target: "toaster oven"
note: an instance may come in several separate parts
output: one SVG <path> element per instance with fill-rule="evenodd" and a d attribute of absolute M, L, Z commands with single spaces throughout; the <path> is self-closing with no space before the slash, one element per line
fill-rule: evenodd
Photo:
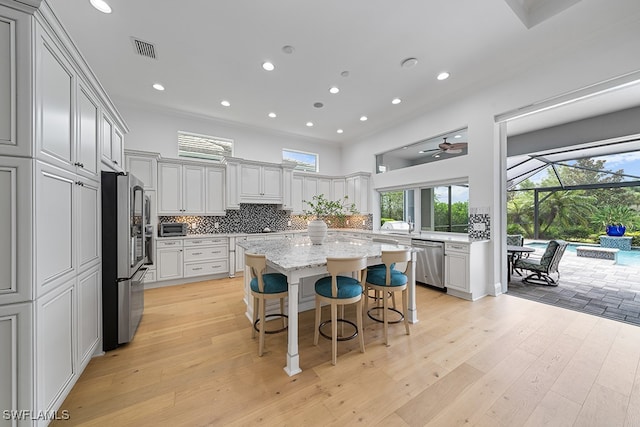
<path fill-rule="evenodd" d="M 187 223 L 160 223 L 159 228 L 159 234 L 161 237 L 180 236 L 187 236 Z"/>

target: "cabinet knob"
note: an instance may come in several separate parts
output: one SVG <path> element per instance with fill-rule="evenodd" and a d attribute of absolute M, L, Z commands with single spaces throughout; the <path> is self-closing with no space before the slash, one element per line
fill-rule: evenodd
<path fill-rule="evenodd" d="M 114 164 L 118 164 L 118 161 L 114 159 L 112 159 L 112 161 Z"/>

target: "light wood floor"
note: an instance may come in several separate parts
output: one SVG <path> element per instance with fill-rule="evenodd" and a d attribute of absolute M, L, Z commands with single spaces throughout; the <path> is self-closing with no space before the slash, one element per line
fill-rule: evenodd
<path fill-rule="evenodd" d="M 92 360 L 61 408 L 70 411 L 70 421 L 57 421 L 51 425 L 148 426 L 343 425 L 382 426 L 460 425 L 497 426 L 640 426 L 640 328 L 633 326 L 508 296 L 488 297 L 472 303 L 421 287 L 416 290 L 420 322 L 411 326 L 412 336 L 405 336 L 402 323 L 390 327 L 390 347 L 382 345 L 382 326 L 365 317 L 366 354 L 359 353 L 357 340 L 339 343 L 337 367 L 331 366 L 331 342 L 322 338 L 318 347 L 312 346 L 313 310 L 300 315 L 300 349 L 302 373 L 289 378 L 283 370 L 286 348 L 286 334 L 266 336 L 265 356 L 257 357 L 257 341 L 251 339 L 250 325 L 244 314 L 241 277 L 145 291 L 145 315 L 133 343 Z"/>

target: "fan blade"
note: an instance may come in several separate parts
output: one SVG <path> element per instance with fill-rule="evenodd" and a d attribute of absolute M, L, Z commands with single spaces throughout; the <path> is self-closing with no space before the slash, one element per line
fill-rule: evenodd
<path fill-rule="evenodd" d="M 428 154 L 432 152 L 439 152 L 444 150 L 438 149 L 430 149 L 428 150 L 423 150 L 418 153 L 423 154 Z"/>
<path fill-rule="evenodd" d="M 455 143 L 449 144 L 450 146 L 449 150 L 459 150 L 463 149 L 467 147 L 468 143 L 464 142 L 460 142 L 462 143 Z"/>

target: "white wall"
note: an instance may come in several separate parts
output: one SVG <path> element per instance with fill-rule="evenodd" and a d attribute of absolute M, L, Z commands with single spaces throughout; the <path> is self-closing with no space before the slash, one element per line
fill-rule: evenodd
<path fill-rule="evenodd" d="M 343 169 L 345 173 L 362 170 L 374 173 L 373 188 L 385 188 L 422 183 L 441 183 L 467 177 L 470 189 L 470 208 L 490 208 L 492 220 L 492 255 L 489 260 L 493 268 L 491 283 L 487 283 L 487 291 L 494 294 L 494 289 L 500 289 L 505 263 L 500 243 L 503 218 L 501 197 L 503 189 L 501 176 L 503 165 L 499 129 L 494 116 L 625 74 L 640 70 L 640 56 L 632 53 L 640 51 L 640 27 L 635 21 L 626 26 L 611 28 L 609 33 L 598 33 L 590 40 L 584 41 L 560 52 L 554 52 L 551 45 L 547 54 L 542 56 L 537 66 L 515 72 L 512 78 L 489 87 L 470 90 L 456 102 L 442 105 L 435 110 L 419 112 L 402 124 L 356 142 L 343 148 Z M 468 126 L 469 151 L 468 155 L 375 175 L 375 160 L 371 153 L 382 152 L 456 129 Z M 455 71 L 451 69 L 451 79 L 455 79 Z"/>
<path fill-rule="evenodd" d="M 341 175 L 341 146 L 318 140 L 259 130 L 246 126 L 175 112 L 165 111 L 151 107 L 133 105 L 122 101 L 116 103 L 130 130 L 125 139 L 125 148 L 160 153 L 163 158 L 178 158 L 177 131 L 184 131 L 219 137 L 234 139 L 234 157 L 276 163 L 282 163 L 282 148 L 319 153 L 320 173 L 328 175 Z"/>

